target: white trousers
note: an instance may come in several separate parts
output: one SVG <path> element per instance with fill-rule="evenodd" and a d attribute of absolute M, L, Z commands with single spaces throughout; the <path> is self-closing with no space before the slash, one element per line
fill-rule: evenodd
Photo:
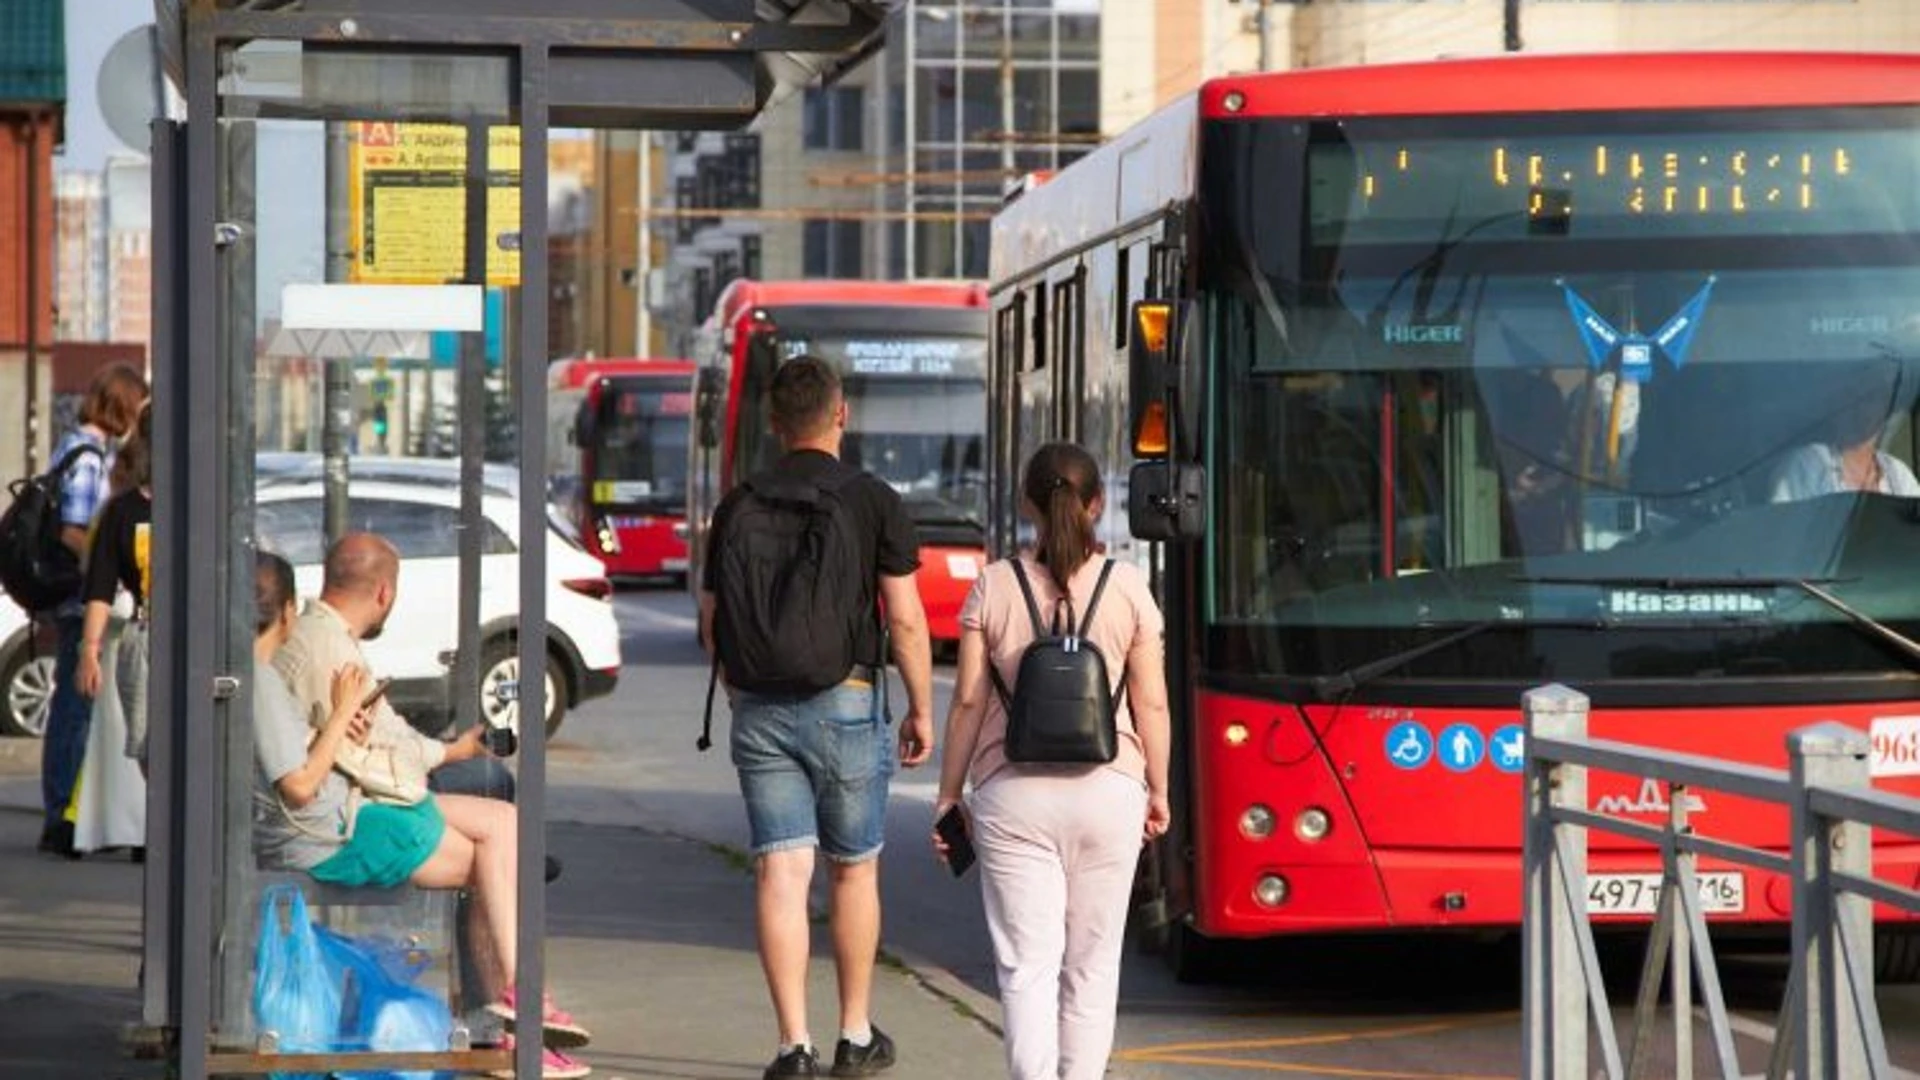
<path fill-rule="evenodd" d="M 1141 845 L 1147 798 L 1143 784 L 1113 769 L 1101 768 L 1075 776 L 1024 774 L 1004 771 L 973 793 L 969 801 L 987 919 L 995 951 L 1009 1073 L 1013 1080 L 1096 1080 L 1104 1074 L 1113 1043 L 1127 913 Z"/>

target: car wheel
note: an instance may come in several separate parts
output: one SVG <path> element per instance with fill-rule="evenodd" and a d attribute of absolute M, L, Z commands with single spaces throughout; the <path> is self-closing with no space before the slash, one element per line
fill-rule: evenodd
<path fill-rule="evenodd" d="M 519 733 L 519 705 L 517 700 L 501 700 L 500 691 L 505 685 L 518 685 L 520 669 L 516 642 L 501 637 L 489 643 L 482 651 L 480 685 L 480 708 L 482 717 L 493 727 L 505 727 Z M 561 726 L 566 711 L 566 684 L 554 658 L 549 654 L 545 675 L 546 733 L 550 738 Z"/>
<path fill-rule="evenodd" d="M 55 680 L 55 658 L 50 654 L 34 656 L 30 643 L 24 641 L 17 644 L 0 666 L 0 688 L 4 689 L 5 708 L 0 711 L 0 735 L 40 738 L 44 736 Z"/>

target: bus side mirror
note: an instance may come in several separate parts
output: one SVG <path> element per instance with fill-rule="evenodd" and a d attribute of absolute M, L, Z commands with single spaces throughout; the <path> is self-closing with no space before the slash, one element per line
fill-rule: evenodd
<path fill-rule="evenodd" d="M 572 434 L 573 445 L 582 448 L 588 448 L 595 445 L 597 433 L 597 418 L 591 400 L 581 402 L 575 417 Z"/>
<path fill-rule="evenodd" d="M 1162 461 L 1146 461 L 1134 465 L 1130 472 L 1127 510 L 1131 534 L 1138 540 L 1153 542 L 1198 539 L 1205 534 L 1205 471 L 1203 466 Z"/>
<path fill-rule="evenodd" d="M 723 373 L 715 368 L 701 368 L 696 376 L 695 419 L 697 441 L 702 448 L 711 449 L 718 447 L 721 440 L 719 409 L 725 390 Z"/>
<path fill-rule="evenodd" d="M 1157 459 L 1169 456 L 1175 435 L 1171 400 L 1181 359 L 1180 328 L 1182 311 L 1171 301 L 1143 299 L 1132 306 L 1129 345 L 1129 425 L 1135 458 Z"/>

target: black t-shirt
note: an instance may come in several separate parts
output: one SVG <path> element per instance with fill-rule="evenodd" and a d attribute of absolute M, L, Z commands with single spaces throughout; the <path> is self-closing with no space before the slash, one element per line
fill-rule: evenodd
<path fill-rule="evenodd" d="M 919 543 L 913 524 L 898 493 L 872 475 L 851 468 L 833 456 L 818 450 L 800 450 L 785 455 L 768 470 L 768 474 L 811 481 L 838 474 L 856 474 L 838 490 L 851 515 L 861 524 L 858 532 L 862 549 L 857 554 L 860 566 L 872 569 L 861 577 L 869 591 L 859 599 L 859 610 L 878 609 L 878 583 L 881 576 L 909 576 L 919 568 Z M 715 511 L 708 539 L 709 550 L 717 546 L 713 538 L 723 531 L 742 490 L 738 486 L 725 497 Z M 857 645 L 858 655 L 883 661 L 877 620 L 865 628 Z M 702 569 L 702 589 L 715 592 L 715 561 L 707 558 Z"/>
<path fill-rule="evenodd" d="M 134 597 L 136 604 L 145 604 L 145 569 L 137 555 L 139 551 L 137 537 L 142 528 L 148 527 L 151 520 L 151 501 L 142 490 L 134 489 L 122 493 L 109 500 L 101 512 L 87 560 L 83 597 L 84 601 L 112 603 L 118 586 L 124 586 Z"/>

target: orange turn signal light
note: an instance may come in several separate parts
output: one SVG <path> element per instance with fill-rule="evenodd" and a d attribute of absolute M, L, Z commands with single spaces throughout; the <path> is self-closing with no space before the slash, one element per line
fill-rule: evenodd
<path fill-rule="evenodd" d="M 1152 401 L 1145 406 L 1133 439 L 1135 457 L 1165 457 L 1170 451 L 1166 406 L 1163 401 Z"/>
<path fill-rule="evenodd" d="M 1135 323 L 1134 332 L 1143 349 L 1157 358 L 1164 359 L 1168 347 L 1172 317 L 1172 304 L 1143 302 L 1135 305 L 1134 312 Z"/>

